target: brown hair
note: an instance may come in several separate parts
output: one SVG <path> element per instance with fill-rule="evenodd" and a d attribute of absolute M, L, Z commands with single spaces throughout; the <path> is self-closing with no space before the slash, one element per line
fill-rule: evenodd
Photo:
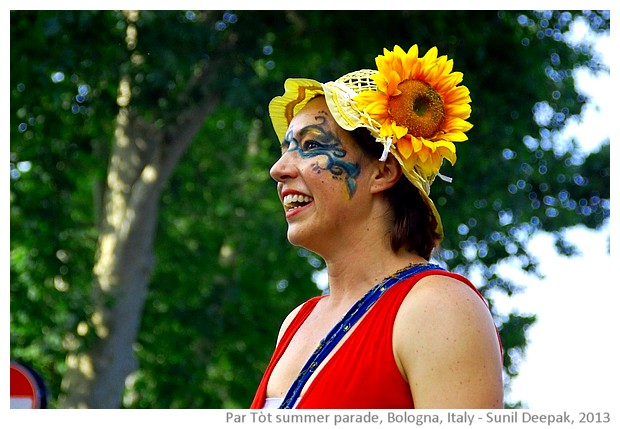
<path fill-rule="evenodd" d="M 408 251 L 413 252 L 429 261 L 433 250 L 441 238 L 436 232 L 437 222 L 431 210 L 421 197 L 420 192 L 403 174 L 395 185 L 385 191 L 385 195 L 391 207 L 392 226 L 390 239 L 392 248 L 395 252 L 403 247 Z M 366 154 L 377 159 L 381 156 L 383 146 L 377 143 L 368 130 L 364 128 L 357 128 L 351 132 L 354 138 Z"/>

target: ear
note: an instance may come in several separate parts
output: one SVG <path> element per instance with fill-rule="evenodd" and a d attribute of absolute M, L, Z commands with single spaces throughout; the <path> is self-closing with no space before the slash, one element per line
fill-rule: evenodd
<path fill-rule="evenodd" d="M 372 193 L 379 193 L 384 191 L 395 185 L 403 174 L 400 164 L 394 156 L 390 154 L 385 161 L 376 160 L 375 162 L 376 168 L 374 176 L 372 178 L 373 181 L 370 188 Z"/>

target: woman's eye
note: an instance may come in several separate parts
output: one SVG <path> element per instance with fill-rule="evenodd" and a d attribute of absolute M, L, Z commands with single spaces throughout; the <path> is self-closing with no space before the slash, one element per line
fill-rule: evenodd
<path fill-rule="evenodd" d="M 322 147 L 322 144 L 318 142 L 313 140 L 309 140 L 304 143 L 304 150 L 307 151 L 317 149 Z"/>

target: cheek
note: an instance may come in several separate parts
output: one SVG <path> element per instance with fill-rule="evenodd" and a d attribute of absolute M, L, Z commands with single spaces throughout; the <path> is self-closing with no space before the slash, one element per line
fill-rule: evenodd
<path fill-rule="evenodd" d="M 326 177 L 329 177 L 333 180 L 341 183 L 345 191 L 349 198 L 352 198 L 357 188 L 357 180 L 361 173 L 361 168 L 359 163 L 346 161 L 342 159 L 337 159 L 326 157 L 321 159 L 317 159 L 313 165 L 313 171 L 317 174 L 322 174 Z"/>
<path fill-rule="evenodd" d="M 327 170 L 328 168 L 328 157 L 317 157 L 314 163 L 313 164 L 313 168 L 315 171 L 318 170 Z"/>

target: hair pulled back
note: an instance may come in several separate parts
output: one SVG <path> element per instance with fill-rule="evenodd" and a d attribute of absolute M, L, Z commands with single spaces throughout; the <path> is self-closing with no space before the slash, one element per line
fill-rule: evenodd
<path fill-rule="evenodd" d="M 430 208 L 424 201 L 418 189 L 403 174 L 394 186 L 386 190 L 384 194 L 391 208 L 392 227 L 390 233 L 391 247 L 395 252 L 403 248 L 428 260 L 437 244 L 440 238 L 436 231 L 437 223 Z M 381 156 L 383 148 L 365 128 L 357 128 L 351 132 L 354 138 L 366 154 L 377 159 Z"/>

